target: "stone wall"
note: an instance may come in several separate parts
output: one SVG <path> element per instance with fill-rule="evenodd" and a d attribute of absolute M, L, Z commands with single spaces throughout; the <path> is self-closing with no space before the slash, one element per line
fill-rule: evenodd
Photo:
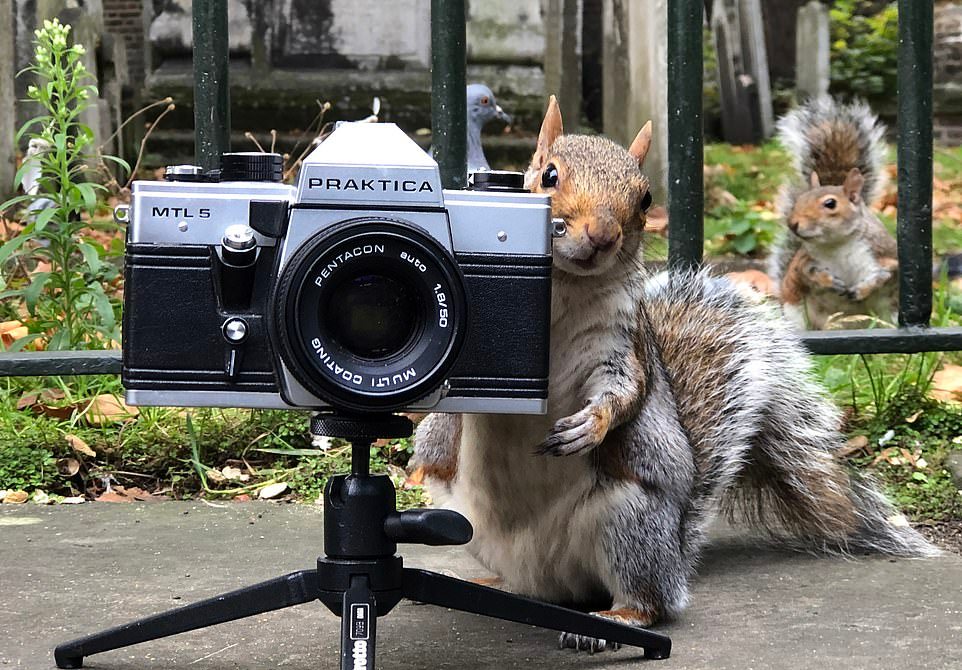
<path fill-rule="evenodd" d="M 241 134 L 248 130 L 263 138 L 271 128 L 281 133 L 281 146 L 289 145 L 317 114 L 319 101 L 334 104 L 327 120 L 354 119 L 369 115 L 373 96 L 381 99 L 381 119 L 397 123 L 409 133 L 430 126 L 430 0 L 253 0 L 228 0 L 232 124 L 237 147 L 253 146 Z M 467 3 L 468 80 L 487 83 L 520 128 L 537 132 L 545 96 L 542 66 L 546 38 L 541 0 L 472 0 Z M 191 0 L 151 0 L 144 62 L 148 63 L 142 98 L 152 100 L 172 95 L 178 110 L 165 118 L 157 136 L 183 149 L 189 146 L 193 123 L 191 53 Z M 530 155 L 530 137 L 515 156 Z"/>

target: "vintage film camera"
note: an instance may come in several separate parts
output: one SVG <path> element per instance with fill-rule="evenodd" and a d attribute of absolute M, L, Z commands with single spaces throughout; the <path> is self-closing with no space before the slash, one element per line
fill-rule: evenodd
<path fill-rule="evenodd" d="M 123 340 L 123 377 L 127 401 L 136 405 L 333 409 L 354 412 L 414 411 L 544 413 L 547 394 L 552 222 L 548 197 L 525 192 L 515 173 L 477 173 L 471 190 L 442 190 L 436 163 L 393 124 L 341 124 L 303 163 L 296 188 L 281 183 L 281 157 L 275 154 L 224 154 L 220 173 L 205 174 L 190 165 L 167 168 L 167 182 L 135 181 L 129 213 Z"/>

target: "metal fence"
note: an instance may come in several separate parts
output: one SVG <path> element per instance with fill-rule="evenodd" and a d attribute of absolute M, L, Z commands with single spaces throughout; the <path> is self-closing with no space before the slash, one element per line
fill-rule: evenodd
<path fill-rule="evenodd" d="M 899 0 L 898 109 L 898 239 L 900 274 L 899 328 L 808 332 L 802 338 L 807 347 L 815 354 L 906 353 L 962 349 L 962 328 L 931 328 L 932 290 L 932 225 L 933 157 L 932 130 L 933 0 Z M 677 269 L 700 265 L 703 251 L 703 132 L 702 113 L 704 0 L 668 0 L 669 265 Z M 461 0 L 432 0 L 432 115 L 433 141 L 445 189 L 465 186 L 465 3 Z M 196 161 L 204 167 L 216 167 L 221 152 L 229 151 L 229 114 L 227 0 L 195 0 L 193 7 Z M 119 374 L 122 365 L 119 351 L 0 353 L 0 376 L 95 374 Z"/>

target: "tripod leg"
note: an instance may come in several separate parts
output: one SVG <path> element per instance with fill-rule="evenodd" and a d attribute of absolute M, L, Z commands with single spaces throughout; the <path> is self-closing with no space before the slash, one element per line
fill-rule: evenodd
<path fill-rule="evenodd" d="M 59 645 L 54 652 L 57 668 L 81 668 L 86 656 L 221 623 L 307 602 L 317 599 L 319 590 L 316 570 L 304 570 L 211 598 L 173 610 L 142 619 Z"/>
<path fill-rule="evenodd" d="M 405 568 L 403 578 L 403 593 L 406 598 L 450 608 L 530 625 L 597 638 L 632 646 L 644 648 L 646 657 L 658 659 L 667 658 L 671 650 L 671 640 L 666 636 L 643 629 L 619 623 L 596 616 L 545 603 L 423 570 Z"/>
<path fill-rule="evenodd" d="M 359 575 L 351 578 L 349 589 L 344 592 L 341 622 L 341 670 L 356 670 L 362 667 L 368 670 L 374 670 L 376 622 L 377 613 L 375 597 L 367 576 Z"/>

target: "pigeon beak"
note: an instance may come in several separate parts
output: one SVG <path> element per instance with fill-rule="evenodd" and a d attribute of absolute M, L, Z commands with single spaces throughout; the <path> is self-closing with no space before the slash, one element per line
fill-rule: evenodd
<path fill-rule="evenodd" d="M 511 124 L 512 120 L 512 117 L 504 111 L 500 105 L 496 105 L 496 109 L 497 117 L 502 120 L 507 124 Z"/>

